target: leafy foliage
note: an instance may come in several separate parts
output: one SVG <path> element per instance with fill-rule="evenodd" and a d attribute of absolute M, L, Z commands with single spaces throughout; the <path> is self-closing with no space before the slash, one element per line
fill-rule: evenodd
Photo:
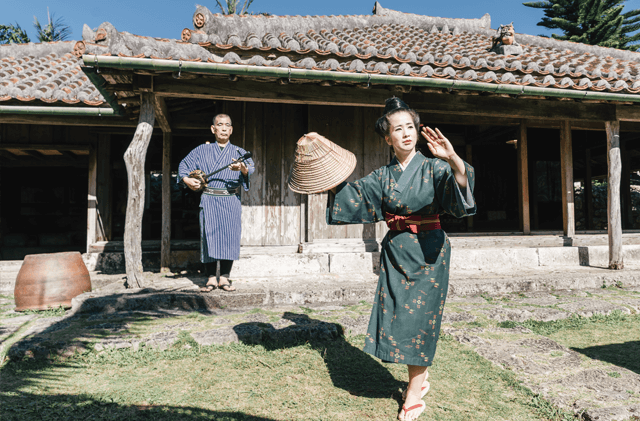
<path fill-rule="evenodd" d="M 239 11 L 238 10 L 240 0 L 223 0 L 224 4 L 219 0 L 215 0 L 223 14 L 239 14 L 239 15 L 248 13 L 248 9 L 254 1 L 252 0 L 245 0 L 241 7 Z"/>
<path fill-rule="evenodd" d="M 10 44 L 14 43 L 18 44 L 25 43 L 29 43 L 30 40 L 26 32 L 17 23 L 14 25 L 0 25 L 0 44 Z"/>
<path fill-rule="evenodd" d="M 543 9 L 545 16 L 537 25 L 552 29 L 559 29 L 563 31 L 563 35 L 551 34 L 554 39 L 565 40 L 593 45 L 636 51 L 640 46 L 640 33 L 633 33 L 640 29 L 640 9 L 636 9 L 623 13 L 624 3 L 628 0 L 547 0 L 522 3 L 529 7 Z"/>
<path fill-rule="evenodd" d="M 71 27 L 65 24 L 63 18 L 55 19 L 55 14 L 49 14 L 49 11 L 47 10 L 48 23 L 43 27 L 34 15 L 34 26 L 37 31 L 39 41 L 44 42 L 63 41 L 69 39 L 71 32 Z"/>

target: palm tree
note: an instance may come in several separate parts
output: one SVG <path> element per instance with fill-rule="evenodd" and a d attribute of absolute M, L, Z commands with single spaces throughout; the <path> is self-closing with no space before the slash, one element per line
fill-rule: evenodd
<path fill-rule="evenodd" d="M 0 25 L 0 44 L 7 44 L 5 43 L 14 44 L 29 43 L 30 40 L 26 32 L 17 23 L 14 25 Z"/>
<path fill-rule="evenodd" d="M 37 31 L 39 41 L 44 42 L 63 41 L 68 39 L 71 34 L 71 27 L 65 24 L 63 18 L 54 19 L 55 14 L 50 14 L 48 7 L 47 10 L 48 23 L 43 28 L 37 19 L 34 15 L 34 26 Z"/>
<path fill-rule="evenodd" d="M 244 0 L 244 5 L 243 3 L 239 12 L 238 9 L 238 4 L 241 0 L 223 0 L 224 4 L 219 0 L 215 0 L 223 14 L 239 14 L 239 15 L 248 13 L 248 9 L 253 2 L 253 0 Z"/>

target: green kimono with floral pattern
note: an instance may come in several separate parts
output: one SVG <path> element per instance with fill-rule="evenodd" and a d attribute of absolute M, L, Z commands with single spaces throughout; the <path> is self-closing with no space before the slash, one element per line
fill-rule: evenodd
<path fill-rule="evenodd" d="M 381 246 L 380 276 L 368 329 L 364 351 L 385 361 L 422 366 L 430 366 L 435 353 L 448 286 L 450 257 L 450 244 L 445 231 L 438 229 L 415 234 L 409 231 L 389 231 L 383 240 Z M 360 180 L 340 185 L 335 196 L 330 194 L 326 217 L 328 224 L 373 223 L 384 220 L 385 211 L 396 215 L 431 215 L 445 213 L 458 217 L 473 215 L 476 209 L 473 196 L 474 182 L 474 169 L 465 162 L 468 187 L 464 189 L 459 188 L 449 164 L 439 159 L 428 158 L 418 152 L 403 171 L 395 157 L 389 165 L 379 168 Z"/>

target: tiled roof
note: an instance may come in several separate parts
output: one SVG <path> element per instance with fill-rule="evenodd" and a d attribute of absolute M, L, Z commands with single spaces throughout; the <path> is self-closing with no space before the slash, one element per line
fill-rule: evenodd
<path fill-rule="evenodd" d="M 98 106 L 104 104 L 105 100 L 80 68 L 82 62 L 73 53 L 74 42 L 57 42 L 37 44 L 18 44 L 0 45 L 0 103 L 10 101 L 24 101 L 28 102 L 36 100 L 47 103 L 84 104 L 91 106 Z"/>
<path fill-rule="evenodd" d="M 220 62 L 261 66 L 367 73 L 435 78 L 568 89 L 616 92 L 636 94 L 640 92 L 640 53 L 554 40 L 540 37 L 517 34 L 516 39 L 523 47 L 524 53 L 517 56 L 507 56 L 489 52 L 494 31 L 490 29 L 490 18 L 486 15 L 480 19 L 445 19 L 398 12 L 382 8 L 377 2 L 372 15 L 350 16 L 245 16 L 213 14 L 203 6 L 198 6 L 194 18 L 194 30 L 185 29 L 182 34 L 182 40 L 204 47 L 216 56 Z"/>

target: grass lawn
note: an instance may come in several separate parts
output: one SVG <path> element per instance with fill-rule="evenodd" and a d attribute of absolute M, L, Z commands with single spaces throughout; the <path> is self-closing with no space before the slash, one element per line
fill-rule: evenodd
<path fill-rule="evenodd" d="M 92 352 L 65 359 L 11 361 L 0 367 L 0 420 L 62 420 L 66 419 L 123 420 L 151 419 L 156 420 L 391 420 L 396 418 L 400 405 L 401 391 L 406 385 L 406 366 L 382 363 L 360 351 L 365 337 L 359 336 L 326 341 L 258 345 L 234 344 L 201 347 L 184 331 L 180 340 L 166 352 L 142 348 L 136 352 L 130 349 Z M 428 408 L 419 420 L 567 420 L 573 417 L 558 412 L 547 403 L 519 385 L 512 373 L 495 367 L 464 346 L 446 337 L 440 341 L 435 363 L 430 370 L 431 392 L 424 398 Z"/>

